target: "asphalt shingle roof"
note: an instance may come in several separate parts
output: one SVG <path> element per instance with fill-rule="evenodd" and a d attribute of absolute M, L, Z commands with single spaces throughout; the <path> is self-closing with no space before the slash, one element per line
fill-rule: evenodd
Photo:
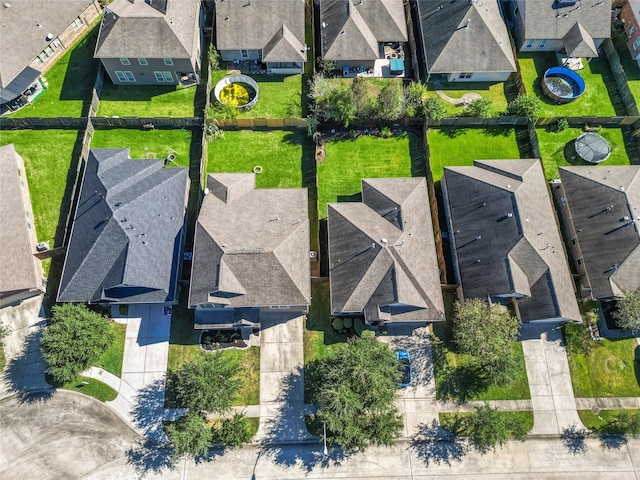
<path fill-rule="evenodd" d="M 176 280 L 185 212 L 185 200 L 189 182 L 187 168 L 163 168 L 163 160 L 131 160 L 128 149 L 92 149 L 87 161 L 58 295 L 58 301 L 65 302 L 161 303 L 174 301 Z"/>
<path fill-rule="evenodd" d="M 540 162 L 536 159 L 522 160 L 491 160 L 475 161 L 471 167 L 446 167 L 443 179 L 443 189 L 446 194 L 446 206 L 452 229 L 451 234 L 454 245 L 456 261 L 465 298 L 484 298 L 515 294 L 527 296 L 517 301 L 522 320 L 527 321 L 554 318 L 581 320 L 562 243 Z"/>
<path fill-rule="evenodd" d="M 443 319 L 444 306 L 440 287 L 438 267 L 425 180 L 420 178 L 390 178 L 386 179 L 362 179 L 362 202 L 333 203 L 328 205 L 329 255 L 332 311 L 338 313 L 364 313 L 367 321 L 435 321 Z"/>

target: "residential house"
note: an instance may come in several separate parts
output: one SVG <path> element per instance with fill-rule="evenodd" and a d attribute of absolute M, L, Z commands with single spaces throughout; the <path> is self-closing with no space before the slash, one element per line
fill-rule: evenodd
<path fill-rule="evenodd" d="M 403 44 L 408 41 L 407 28 L 403 0 L 320 0 L 319 13 L 321 55 L 322 59 L 335 61 L 337 67 L 343 69 L 345 77 L 355 71 L 363 73 L 379 71 L 383 68 L 389 73 L 403 74 Z M 390 64 L 392 60 L 400 66 L 395 67 Z"/>
<path fill-rule="evenodd" d="M 611 2 L 602 0 L 509 0 L 503 3 L 508 8 L 514 23 L 513 32 L 518 50 L 524 52 L 549 51 L 561 52 L 564 57 L 597 57 L 599 48 L 603 41 L 611 36 Z"/>
<path fill-rule="evenodd" d="M 430 80 L 488 82 L 506 81 L 510 74 L 516 71 L 516 64 L 506 26 L 497 0 L 488 0 L 480 2 L 459 1 L 455 2 L 435 2 L 431 0 L 418 0 L 417 4 L 422 42 L 420 46 L 426 71 L 426 78 Z"/>
<path fill-rule="evenodd" d="M 587 298 L 606 300 L 623 297 L 626 292 L 634 292 L 640 290 L 640 166 L 573 166 L 560 168 L 561 184 L 556 184 L 561 190 L 558 209 L 563 220 L 568 246 L 578 277 L 580 294 Z"/>
<path fill-rule="evenodd" d="M 622 5 L 618 18 L 624 22 L 624 31 L 628 48 L 631 55 L 636 62 L 640 65 L 640 0 L 627 0 Z"/>
<path fill-rule="evenodd" d="M 473 166 L 445 167 L 442 185 L 457 282 L 461 284 L 464 298 L 481 298 L 512 305 L 523 322 L 550 319 L 577 321 L 581 319 L 563 246 L 540 161 L 536 159 L 520 160 L 489 160 L 475 161 Z"/>
<path fill-rule="evenodd" d="M 43 90 L 37 79 L 52 66 L 58 58 L 64 54 L 74 41 L 86 32 L 91 24 L 102 12 L 98 0 L 8 0 L 0 6 L 2 29 L 0 33 L 0 104 L 3 110 L 15 110 L 26 104 Z"/>
<path fill-rule="evenodd" d="M 362 202 L 333 203 L 328 205 L 329 264 L 332 314 L 336 316 L 362 316 L 368 325 L 380 325 L 388 323 L 408 323 L 421 325 L 430 322 L 444 320 L 444 306 L 425 178 L 362 179 Z"/>
<path fill-rule="evenodd" d="M 234 62 L 249 61 L 264 65 L 269 74 L 293 74 L 302 73 L 307 59 L 307 46 L 305 42 L 305 2 L 301 0 L 217 0 L 215 7 L 216 19 L 216 46 L 220 53 L 222 60 Z"/>
<path fill-rule="evenodd" d="M 254 173 L 220 173 L 207 175 L 207 187 L 196 224 L 189 298 L 189 308 L 195 309 L 195 329 L 260 328 L 261 315 L 273 312 L 300 314 L 306 312 L 310 303 L 310 255 L 307 189 L 256 189 Z"/>
<path fill-rule="evenodd" d="M 198 82 L 200 78 L 203 39 L 204 13 L 200 0 L 115 0 L 106 7 L 98 38 L 94 57 L 100 59 L 113 83 L 117 85 L 135 84 L 152 85 L 164 85 L 193 84 Z"/>
<path fill-rule="evenodd" d="M 23 300 L 44 293 L 43 273 L 40 261 L 34 255 L 36 248 L 36 236 L 32 210 L 23 159 L 16 151 L 13 144 L 0 146 L 0 220 L 2 227 L 0 231 L 0 262 L 3 266 L 0 270 L 0 308 L 17 303 Z"/>
<path fill-rule="evenodd" d="M 187 208 L 189 185 L 188 168 L 164 168 L 164 159 L 130 159 L 128 149 L 91 149 L 84 172 L 57 298 L 57 302 L 76 302 L 96 304 L 128 304 L 135 303 L 174 304 L 178 301 L 177 282 L 185 230 L 184 224 Z"/>

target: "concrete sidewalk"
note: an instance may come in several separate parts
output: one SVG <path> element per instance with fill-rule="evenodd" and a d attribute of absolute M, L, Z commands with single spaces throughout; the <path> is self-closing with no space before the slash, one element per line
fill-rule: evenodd
<path fill-rule="evenodd" d="M 545 323 L 524 323 L 521 330 L 522 343 L 530 389 L 534 418 L 534 426 L 531 433 L 535 435 L 553 435 L 562 434 L 565 429 L 574 427 L 578 429 L 584 428 L 577 413 L 575 397 L 573 391 L 565 345 L 562 336 L 560 323 Z"/>

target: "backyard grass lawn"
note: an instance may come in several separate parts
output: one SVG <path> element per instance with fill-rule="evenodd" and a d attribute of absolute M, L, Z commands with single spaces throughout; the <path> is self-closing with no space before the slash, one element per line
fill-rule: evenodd
<path fill-rule="evenodd" d="M 77 138 L 78 132 L 70 130 L 16 130 L 12 131 L 0 131 L 0 145 L 13 144 L 24 160 L 38 241 L 46 241 L 53 247 L 65 190 L 69 181 L 69 186 L 75 181 L 75 177 L 67 179 L 73 148 Z M 48 268 L 49 260 L 43 264 Z"/>
<path fill-rule="evenodd" d="M 303 334 L 304 348 L 304 363 L 306 365 L 315 360 L 323 359 L 335 351 L 339 346 L 344 344 L 346 340 L 345 336 L 335 334 L 331 329 L 329 325 L 331 314 L 330 296 L 329 283 L 328 279 L 313 278 L 311 287 L 312 289 L 312 299 L 309 313 L 306 318 L 305 327 Z"/>
<path fill-rule="evenodd" d="M 256 175 L 256 187 L 261 188 L 300 188 L 302 184 L 302 166 L 303 144 L 309 141 L 305 132 L 301 130 L 289 131 L 275 130 L 266 132 L 245 130 L 243 131 L 225 131 L 224 139 L 216 140 L 208 144 L 206 169 L 207 173 L 222 172 L 230 173 L 241 172 L 250 173 L 256 165 L 262 167 L 262 172 Z"/>
<path fill-rule="evenodd" d="M 96 78 L 99 62 L 93 58 L 96 40 L 99 28 L 98 20 L 95 26 L 57 61 L 53 67 L 43 75 L 48 81 L 48 88 L 36 99 L 32 105 L 24 107 L 9 116 L 13 117 L 80 117 L 83 113 L 83 106 L 90 104 L 92 88 Z"/>
<path fill-rule="evenodd" d="M 537 128 L 536 133 L 538 138 L 540 154 L 542 158 L 543 166 L 546 179 L 550 180 L 558 176 L 558 166 L 583 165 L 591 165 L 578 159 L 569 162 L 565 156 L 565 146 L 569 154 L 574 156 L 573 144 L 566 146 L 584 132 L 578 128 L 569 128 L 559 133 L 551 133 L 543 128 Z M 605 161 L 598 165 L 598 168 L 610 165 L 629 165 L 630 162 L 625 149 L 622 130 L 618 129 L 601 129 L 598 134 L 607 140 L 612 149 L 610 157 Z"/>
<path fill-rule="evenodd" d="M 638 380 L 640 376 L 640 367 L 635 360 L 635 353 L 637 346 L 634 338 L 617 340 L 602 339 L 599 343 L 601 346 L 593 349 L 589 354 L 568 352 L 568 357 L 574 393 L 577 398 L 609 397 L 640 397 L 640 388 Z"/>
<path fill-rule="evenodd" d="M 296 75 L 249 75 L 255 80 L 258 85 L 258 100 L 255 106 L 249 110 L 240 112 L 238 116 L 245 118 L 271 118 L 302 117 L 302 87 L 303 77 L 301 73 Z M 216 83 L 221 79 L 229 74 L 225 68 L 212 73 L 212 88 L 215 88 Z M 212 102 L 216 100 L 212 94 Z"/>
<path fill-rule="evenodd" d="M 194 111 L 195 86 L 153 85 L 141 85 L 137 86 L 121 85 L 114 85 L 106 74 L 105 83 L 103 88 L 97 116 L 115 116 L 162 117 L 190 117 L 203 113 Z"/>
<path fill-rule="evenodd" d="M 579 416 L 584 426 L 588 429 L 600 433 L 607 433 L 611 434 L 618 433 L 624 433 L 615 428 L 611 424 L 616 421 L 619 415 L 623 413 L 634 416 L 640 415 L 640 410 L 634 409 L 626 409 L 624 410 L 600 410 L 598 414 L 596 414 L 590 410 L 578 410 Z"/>
<path fill-rule="evenodd" d="M 175 163 L 168 164 L 172 166 L 188 167 L 190 162 L 190 153 L 192 134 L 191 130 L 165 130 L 161 129 L 147 130 L 125 129 L 114 129 L 110 130 L 95 130 L 94 136 L 91 143 L 91 148 L 130 148 L 130 158 L 137 159 L 152 158 L 165 159 L 170 152 L 176 155 Z"/>
<path fill-rule="evenodd" d="M 430 165 L 434 182 L 440 181 L 443 174 L 445 166 L 471 166 L 476 159 L 516 159 L 520 157 L 514 129 L 457 129 L 453 130 L 429 129 L 428 134 L 428 140 L 430 155 Z"/>
<path fill-rule="evenodd" d="M 92 378 L 80 376 L 75 380 L 65 384 L 54 383 L 48 375 L 45 380 L 55 388 L 76 391 L 95 398 L 103 402 L 114 400 L 117 396 L 117 392 L 109 386 L 104 383 Z"/>
<path fill-rule="evenodd" d="M 325 145 L 326 158 L 323 162 L 318 164 L 318 176 L 319 218 L 327 218 L 327 203 L 341 201 L 342 197 L 350 197 L 361 194 L 361 178 L 412 177 L 412 160 L 410 155 L 409 136 L 416 135 L 410 132 L 390 138 L 384 138 L 372 136 L 361 136 L 355 139 L 337 140 L 330 140 Z"/>
<path fill-rule="evenodd" d="M 109 325 L 110 331 L 112 332 L 114 339 L 113 343 L 102 356 L 100 360 L 94 365 L 102 368 L 115 375 L 121 378 L 122 372 L 122 368 L 126 331 L 126 325 L 117 323 L 112 321 Z"/>
<path fill-rule="evenodd" d="M 472 356 L 454 353 L 450 348 L 446 350 L 447 369 L 443 369 L 434 363 L 435 371 L 436 391 L 438 399 L 465 397 L 459 400 L 518 400 L 531 399 L 522 346 L 521 342 L 515 342 L 512 353 L 516 361 L 515 375 L 509 384 L 501 386 L 495 385 L 488 385 L 476 376 L 474 371 L 466 368 L 472 365 Z M 446 371 L 456 370 L 447 376 Z"/>
<path fill-rule="evenodd" d="M 612 116 L 616 114 L 614 107 L 611 102 L 605 82 L 611 82 L 613 89 L 613 78 L 608 63 L 596 57 L 587 63 L 587 59 L 581 59 L 585 68 L 576 72 L 584 79 L 586 87 L 584 94 L 577 99 L 566 104 L 556 104 L 542 92 L 541 81 L 546 70 L 551 67 L 559 65 L 554 52 L 539 52 L 534 54 L 518 54 L 518 61 L 520 65 L 522 78 L 527 93 L 533 93 L 543 102 L 540 117 L 581 116 L 585 115 Z"/>
<path fill-rule="evenodd" d="M 445 83 L 439 85 L 439 89 L 450 98 L 459 99 L 466 93 L 476 93 L 491 101 L 493 113 L 497 115 L 506 111 L 507 106 L 507 102 L 504 90 L 505 86 L 504 82 L 496 83 Z M 447 117 L 460 116 L 464 114 L 464 106 L 457 106 L 441 99 L 445 109 Z M 435 91 L 437 89 L 433 83 L 428 83 L 428 97 L 438 97 Z"/>
<path fill-rule="evenodd" d="M 624 70 L 629 88 L 637 103 L 640 103 L 640 69 L 636 61 L 632 58 L 624 38 L 624 34 L 618 30 L 612 29 L 612 39 L 615 46 Z"/>
<path fill-rule="evenodd" d="M 470 413 L 439 413 L 439 418 L 441 426 L 445 429 L 457 435 L 465 435 L 465 432 L 457 427 L 458 419 L 472 414 Z M 527 431 L 531 431 L 533 428 L 534 421 L 532 412 L 528 411 L 501 411 L 500 414 L 506 418 L 511 418 L 522 421 L 527 426 Z"/>

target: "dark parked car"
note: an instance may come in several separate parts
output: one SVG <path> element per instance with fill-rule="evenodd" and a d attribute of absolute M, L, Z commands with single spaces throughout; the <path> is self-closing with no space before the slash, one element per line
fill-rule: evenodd
<path fill-rule="evenodd" d="M 401 363 L 402 369 L 402 376 L 400 381 L 399 386 L 403 388 L 408 387 L 412 385 L 412 374 L 411 359 L 409 353 L 403 349 L 396 352 L 396 359 Z"/>

